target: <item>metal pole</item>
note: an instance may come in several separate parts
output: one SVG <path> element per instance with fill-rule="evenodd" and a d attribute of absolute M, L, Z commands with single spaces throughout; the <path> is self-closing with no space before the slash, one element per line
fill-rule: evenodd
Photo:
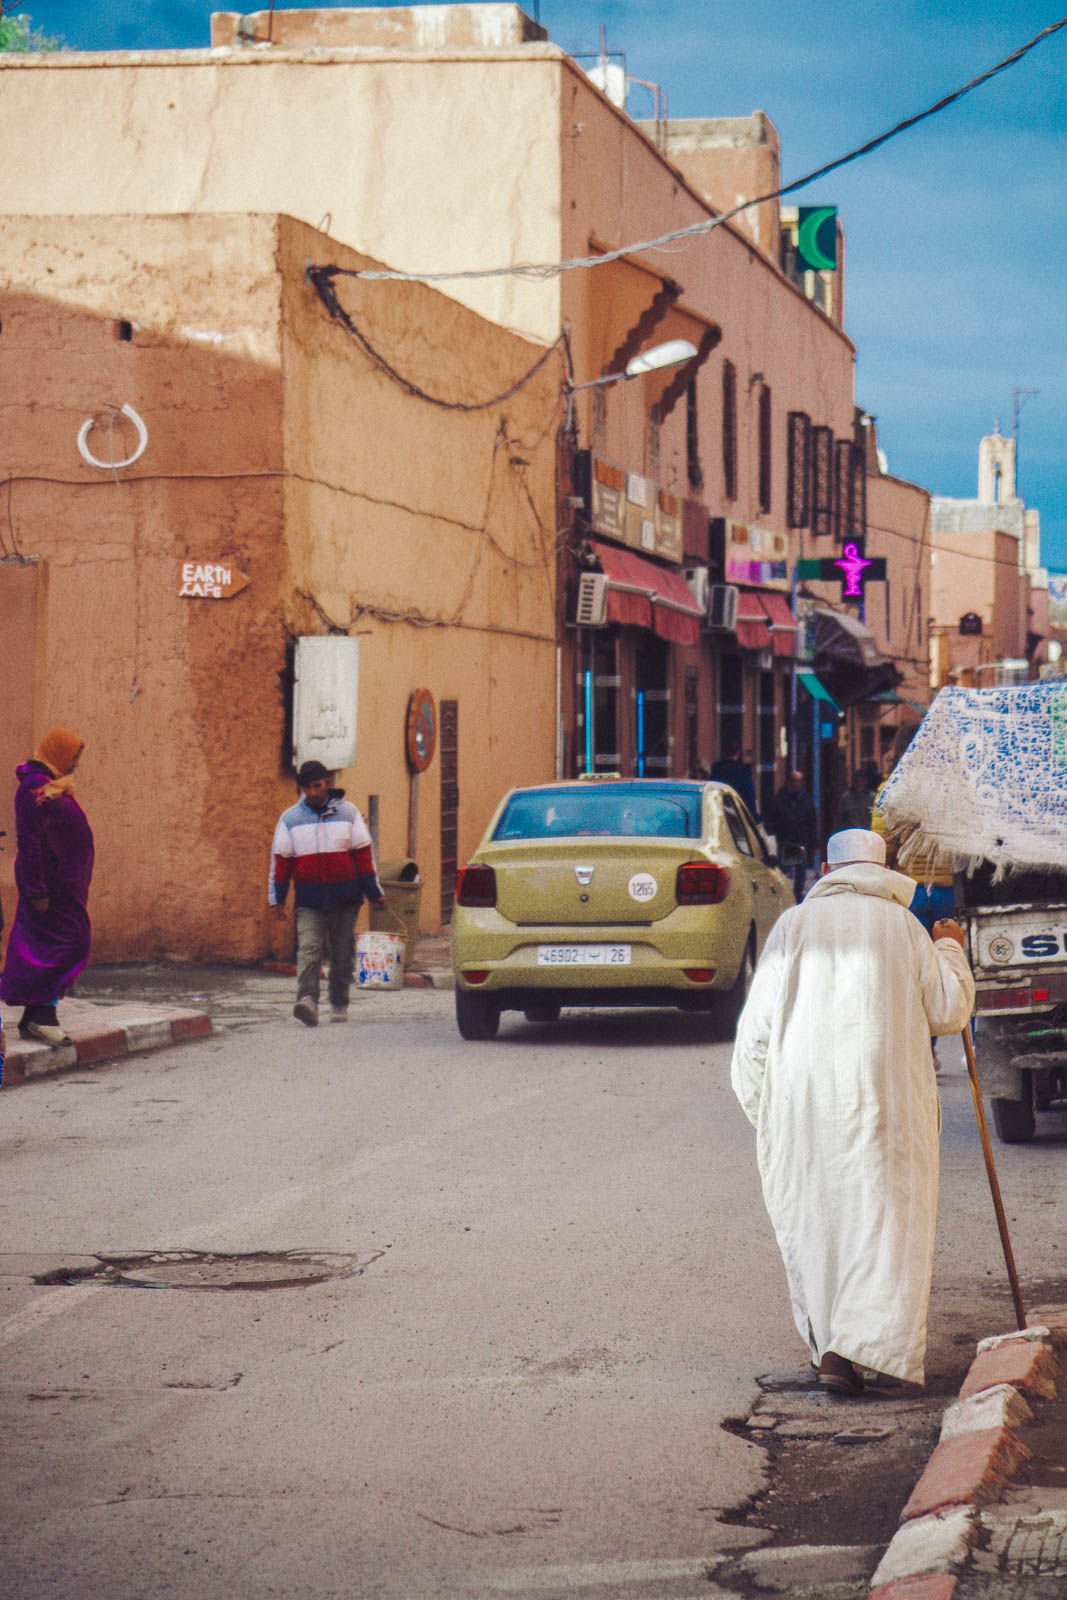
<path fill-rule="evenodd" d="M 410 778 L 407 843 L 408 847 L 407 851 L 409 858 L 416 859 L 418 808 L 418 798 L 419 776 L 418 772 L 412 771 Z"/>
<path fill-rule="evenodd" d="M 969 1026 L 961 1030 L 982 1149 L 1014 1305 L 1017 1327 L 1021 1330 L 1026 1328 L 1026 1319 L 996 1172 L 978 1077 L 975 1057 Z"/>

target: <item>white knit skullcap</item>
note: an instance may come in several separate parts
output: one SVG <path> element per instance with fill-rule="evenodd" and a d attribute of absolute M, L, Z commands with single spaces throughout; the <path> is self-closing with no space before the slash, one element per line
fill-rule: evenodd
<path fill-rule="evenodd" d="M 886 848 L 884 838 L 874 832 L 862 829 L 846 829 L 832 835 L 827 842 L 826 859 L 828 865 L 835 866 L 860 862 L 866 862 L 884 866 L 886 861 Z"/>

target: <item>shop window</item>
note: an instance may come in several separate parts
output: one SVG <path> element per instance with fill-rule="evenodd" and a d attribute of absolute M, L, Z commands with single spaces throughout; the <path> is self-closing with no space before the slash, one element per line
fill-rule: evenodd
<path fill-rule="evenodd" d="M 758 764 L 756 790 L 761 814 L 766 815 L 770 808 L 775 789 L 776 733 L 776 680 L 773 671 L 762 670 L 759 675 L 758 696 Z"/>
<path fill-rule="evenodd" d="M 648 475 L 653 478 L 659 478 L 661 426 L 661 417 L 659 405 L 654 403 L 650 409 L 648 421 L 647 440 L 647 451 Z"/>
<path fill-rule="evenodd" d="M 805 412 L 793 411 L 788 414 L 787 505 L 788 526 L 792 528 L 807 528 L 810 519 L 811 447 L 811 420 Z"/>
<path fill-rule="evenodd" d="M 688 383 L 686 390 L 686 451 L 688 483 L 693 490 L 698 491 L 702 489 L 704 481 L 700 460 L 699 447 L 698 409 L 697 384 L 695 378 Z"/>
<path fill-rule="evenodd" d="M 634 759 L 633 768 L 635 776 L 667 776 L 670 771 L 670 695 L 669 686 L 670 648 L 666 641 L 653 634 L 642 634 L 634 652 Z"/>
<path fill-rule="evenodd" d="M 832 533 L 833 488 L 833 436 L 830 427 L 818 426 L 811 429 L 812 471 L 812 530 L 815 535 L 828 536 Z"/>
<path fill-rule="evenodd" d="M 718 740 L 718 754 L 723 755 L 729 750 L 742 747 L 744 740 L 743 669 L 743 661 L 740 653 L 723 653 L 719 659 Z"/>
<path fill-rule="evenodd" d="M 606 431 L 606 422 L 607 400 L 606 390 L 604 386 L 592 389 L 591 404 L 591 418 L 592 440 L 595 446 L 603 447 Z"/>
<path fill-rule="evenodd" d="M 722 375 L 722 445 L 723 491 L 727 500 L 737 500 L 737 388 L 736 369 L 730 361 L 724 361 Z"/>
<path fill-rule="evenodd" d="M 699 716 L 698 669 L 688 665 L 685 669 L 684 688 L 684 704 L 686 767 L 687 774 L 693 774 L 700 756 L 699 745 Z"/>
<path fill-rule="evenodd" d="M 617 655 L 617 636 L 613 630 L 589 629 L 584 631 L 580 665 L 576 685 L 576 723 L 578 735 L 575 757 L 575 772 L 621 771 L 618 706 L 620 684 Z"/>
<path fill-rule="evenodd" d="M 760 388 L 758 408 L 758 501 L 761 512 L 767 513 L 771 512 L 772 481 L 772 417 L 771 388 L 763 383 Z"/>
<path fill-rule="evenodd" d="M 836 543 L 843 543 L 853 538 L 853 445 L 851 439 L 838 439 L 835 444 L 834 461 L 834 508 L 833 531 Z"/>
<path fill-rule="evenodd" d="M 853 442 L 850 467 L 851 477 L 851 526 L 850 537 L 860 541 L 865 541 L 867 533 L 867 486 L 866 453 L 865 447 L 857 440 Z"/>

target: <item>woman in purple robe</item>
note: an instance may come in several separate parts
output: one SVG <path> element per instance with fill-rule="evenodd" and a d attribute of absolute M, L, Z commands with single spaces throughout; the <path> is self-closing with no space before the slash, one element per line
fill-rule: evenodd
<path fill-rule="evenodd" d="M 16 845 L 15 877 L 18 901 L 0 981 L 0 1001 L 24 1007 L 18 1033 L 56 1046 L 70 1043 L 57 1018 L 56 1004 L 84 968 L 90 953 L 91 929 L 87 906 L 94 859 L 93 835 L 87 819 L 73 792 L 73 774 L 84 744 L 72 731 L 57 727 L 42 739 L 32 760 L 16 768 L 18 783 L 15 799 Z"/>

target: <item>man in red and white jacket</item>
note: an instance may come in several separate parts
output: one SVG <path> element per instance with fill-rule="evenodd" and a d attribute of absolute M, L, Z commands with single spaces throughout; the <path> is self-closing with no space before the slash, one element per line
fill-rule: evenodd
<path fill-rule="evenodd" d="M 284 919 L 289 881 L 293 881 L 296 912 L 298 998 L 293 1015 L 308 1026 L 317 1026 L 323 951 L 329 949 L 329 994 L 332 1022 L 346 1021 L 354 964 L 355 921 L 365 896 L 377 909 L 386 905 L 377 876 L 369 830 L 356 807 L 343 799 L 344 790 L 331 787 L 329 772 L 319 761 L 304 761 L 297 774 L 302 798 L 280 816 L 274 835 L 268 898 L 278 920 Z"/>

